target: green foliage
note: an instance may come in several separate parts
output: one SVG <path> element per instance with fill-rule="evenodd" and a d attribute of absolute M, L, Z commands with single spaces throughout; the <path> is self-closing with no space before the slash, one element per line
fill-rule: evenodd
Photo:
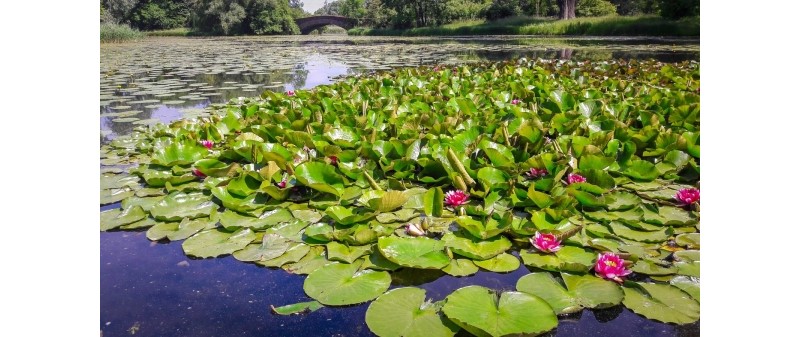
<path fill-rule="evenodd" d="M 659 14 L 659 4 L 660 0 L 611 0 L 611 4 L 612 3 L 617 6 L 617 13 L 621 15 L 631 15 L 654 14 Z"/>
<path fill-rule="evenodd" d="M 100 42 L 119 42 L 139 39 L 144 37 L 144 34 L 137 30 L 132 28 L 127 25 L 114 24 L 108 23 L 104 23 L 100 25 Z"/>
<path fill-rule="evenodd" d="M 519 2 L 515 0 L 494 0 L 487 10 L 485 15 L 486 19 L 491 20 L 495 20 L 506 17 L 515 16 L 521 14 L 521 10 L 519 6 Z"/>
<path fill-rule="evenodd" d="M 187 23 L 191 9 L 191 2 L 188 0 L 140 0 L 131 12 L 129 19 L 133 27 L 144 30 L 169 29 L 184 27 Z"/>
<path fill-rule="evenodd" d="M 660 13 L 663 18 L 675 19 L 692 16 L 700 16 L 700 0 L 659 0 Z"/>
<path fill-rule="evenodd" d="M 581 0 L 577 2 L 576 15 L 580 17 L 589 17 L 604 16 L 613 15 L 617 13 L 617 9 L 615 5 L 606 0 Z"/>
<path fill-rule="evenodd" d="M 193 28 L 201 32 L 225 35 L 260 34 L 299 34 L 299 29 L 293 19 L 297 15 L 296 10 L 289 7 L 288 0 L 199 0 L 196 6 L 191 19 Z"/>
<path fill-rule="evenodd" d="M 518 17 L 520 16 L 491 21 L 475 20 L 434 27 L 415 28 L 406 30 L 354 28 L 347 32 L 351 35 L 371 35 L 375 36 L 388 35 L 417 36 L 483 35 L 578 35 L 611 36 L 699 36 L 700 28 L 700 22 L 699 17 L 690 17 L 675 21 L 652 16 L 620 16 L 589 18 L 580 18 L 569 20 L 558 20 L 551 18 Z"/>

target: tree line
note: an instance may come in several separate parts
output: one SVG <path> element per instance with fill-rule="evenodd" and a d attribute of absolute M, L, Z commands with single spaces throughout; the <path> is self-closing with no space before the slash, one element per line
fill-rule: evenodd
<path fill-rule="evenodd" d="M 392 28 L 399 29 L 436 26 L 458 21 L 481 19 L 494 20 L 515 16 L 557 17 L 564 20 L 586 16 L 658 14 L 669 19 L 700 15 L 700 0 L 336 0 L 326 1 L 323 6 L 312 14 L 304 11 L 302 0 L 101 0 L 101 22 L 124 24 L 142 30 L 155 30 L 187 27 L 198 32 L 221 35 L 239 35 L 298 34 L 299 30 L 294 20 L 309 15 L 338 15 L 355 18 L 363 25 L 375 28 Z"/>

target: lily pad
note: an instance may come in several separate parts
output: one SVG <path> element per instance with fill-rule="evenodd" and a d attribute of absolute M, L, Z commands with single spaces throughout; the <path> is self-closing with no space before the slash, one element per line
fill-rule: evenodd
<path fill-rule="evenodd" d="M 100 231 L 107 231 L 118 227 L 136 222 L 146 218 L 148 216 L 142 206 L 134 205 L 122 210 L 118 209 L 108 210 L 110 211 L 101 212 L 100 217 Z"/>
<path fill-rule="evenodd" d="M 329 261 L 337 261 L 347 263 L 352 263 L 360 257 L 369 254 L 372 249 L 372 245 L 352 246 L 345 245 L 334 241 L 335 242 L 330 242 L 326 245 L 328 254 L 327 257 Z"/>
<path fill-rule="evenodd" d="M 280 235 L 274 234 L 267 234 L 263 236 L 261 244 L 253 244 L 247 245 L 244 249 L 234 252 L 233 255 L 237 260 L 249 262 L 256 261 L 265 261 L 277 258 L 285 253 L 290 247 L 290 241 Z"/>
<path fill-rule="evenodd" d="M 167 196 L 162 200 L 153 206 L 150 211 L 153 217 L 158 220 L 167 221 L 181 221 L 185 218 L 192 219 L 202 217 L 208 217 L 212 211 L 219 207 L 212 201 L 210 197 L 200 193 L 190 193 L 190 194 L 175 192 Z"/>
<path fill-rule="evenodd" d="M 472 260 L 466 259 L 454 259 L 445 267 L 441 270 L 452 276 L 460 277 L 472 275 L 478 272 L 479 269 Z"/>
<path fill-rule="evenodd" d="M 381 237 L 378 241 L 378 247 L 382 255 L 392 262 L 402 266 L 423 269 L 442 269 L 450 263 L 450 259 L 444 251 L 445 245 L 443 242 L 425 237 L 408 238 L 392 237 Z"/>
<path fill-rule="evenodd" d="M 505 292 L 499 294 L 492 290 L 479 286 L 468 286 L 459 289 L 447 296 L 445 304 L 442 309 L 446 317 L 471 333 L 480 336 L 504 336 L 514 334 L 539 334 L 557 327 L 558 321 L 549 304 L 540 298 L 523 292 Z"/>
<path fill-rule="evenodd" d="M 498 273 L 504 273 L 511 272 L 517 270 L 520 266 L 520 262 L 518 258 L 510 254 L 506 253 L 501 254 L 486 260 L 478 261 L 474 261 L 475 265 L 486 270 Z"/>
<path fill-rule="evenodd" d="M 392 280 L 388 272 L 371 270 L 359 270 L 360 264 L 351 264 L 331 263 L 309 274 L 304 283 L 303 288 L 307 295 L 325 305 L 347 305 L 365 302 L 376 298 L 387 290 Z"/>
<path fill-rule="evenodd" d="M 285 265 L 285 264 L 298 262 L 308 254 L 311 248 L 308 245 L 300 243 L 290 244 L 290 247 L 280 256 L 273 259 L 263 261 L 259 260 L 253 261 L 257 264 L 268 267 L 281 267 Z"/>
<path fill-rule="evenodd" d="M 522 277 L 517 282 L 516 286 L 517 290 L 538 296 L 550 304 L 556 314 L 560 315 L 570 313 L 578 312 L 586 308 L 605 308 L 620 304 L 623 299 L 624 294 L 620 286 L 615 283 L 590 275 L 580 275 L 561 273 L 564 285 L 549 272 L 535 272 Z"/>
<path fill-rule="evenodd" d="M 700 304 L 696 301 L 687 293 L 674 286 L 661 284 L 645 283 L 626 282 L 623 288 L 625 295 L 623 303 L 626 307 L 636 313 L 651 319 L 667 323 L 684 324 L 692 323 L 698 320 L 700 316 Z"/>
<path fill-rule="evenodd" d="M 455 253 L 468 258 L 476 260 L 486 260 L 494 257 L 500 254 L 511 248 L 512 244 L 507 238 L 501 235 L 487 240 L 483 240 L 466 235 L 451 233 L 447 233 L 442 237 L 441 241 Z"/>
<path fill-rule="evenodd" d="M 288 315 L 313 312 L 320 309 L 325 306 L 317 301 L 310 301 L 308 302 L 304 302 L 287 305 L 279 307 L 270 306 L 273 313 L 281 315 Z"/>
<path fill-rule="evenodd" d="M 214 229 L 203 231 L 187 239 L 182 245 L 185 254 L 191 256 L 203 258 L 216 257 L 221 255 L 230 254 L 245 247 L 257 237 L 255 235 L 250 228 L 243 228 L 233 232 L 220 229 Z"/>
<path fill-rule="evenodd" d="M 366 322 L 370 330 L 377 335 L 383 337 L 443 337 L 454 336 L 459 327 L 439 313 L 440 305 L 425 300 L 425 290 L 411 287 L 394 289 L 382 295 L 370 304 L 365 316 Z"/>
<path fill-rule="evenodd" d="M 218 222 L 209 218 L 204 218 L 192 219 L 186 218 L 179 222 L 159 222 L 149 229 L 146 234 L 149 240 L 157 241 L 166 238 L 172 241 L 177 241 L 186 239 L 199 232 L 205 229 L 211 229 Z"/>
<path fill-rule="evenodd" d="M 584 273 L 594 266 L 594 262 L 596 258 L 596 253 L 586 249 L 572 246 L 564 246 L 554 254 L 535 252 L 520 252 L 520 256 L 525 264 L 534 267 L 546 270 Z"/>

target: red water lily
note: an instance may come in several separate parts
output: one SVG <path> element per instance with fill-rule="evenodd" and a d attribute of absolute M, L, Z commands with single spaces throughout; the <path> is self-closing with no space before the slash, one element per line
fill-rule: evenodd
<path fill-rule="evenodd" d="M 338 162 L 339 160 L 337 156 L 329 156 L 328 158 L 330 162 L 330 164 L 334 166 L 338 166 Z"/>
<path fill-rule="evenodd" d="M 617 255 L 613 253 L 607 252 L 598 255 L 598 259 L 594 267 L 596 274 L 601 277 L 607 279 L 620 283 L 624 281 L 621 278 L 633 273 L 625 267 L 625 261 Z"/>
<path fill-rule="evenodd" d="M 202 179 L 206 177 L 206 175 L 196 168 L 192 170 L 192 173 L 197 177 Z"/>
<path fill-rule="evenodd" d="M 454 207 L 462 205 L 466 203 L 469 197 L 469 195 L 464 192 L 460 190 L 453 190 L 445 193 L 444 201 L 445 205 L 449 206 Z"/>
<path fill-rule="evenodd" d="M 286 188 L 287 182 L 286 180 L 282 180 L 282 181 L 274 184 L 281 189 Z"/>
<path fill-rule="evenodd" d="M 290 96 L 295 96 L 295 91 L 291 90 L 289 90 L 288 92 L 287 90 L 287 95 Z"/>
<path fill-rule="evenodd" d="M 674 198 L 680 203 L 684 205 L 690 205 L 699 202 L 700 196 L 700 190 L 693 188 L 689 188 L 687 189 L 682 189 L 677 192 Z"/>
<path fill-rule="evenodd" d="M 200 144 L 204 146 L 208 149 L 212 149 L 214 145 L 214 142 L 209 140 L 202 140 L 201 139 Z"/>
<path fill-rule="evenodd" d="M 529 172 L 526 172 L 526 174 L 529 178 L 533 179 L 543 177 L 547 175 L 549 171 L 545 168 L 540 169 L 536 168 L 530 168 Z"/>
<path fill-rule="evenodd" d="M 511 102 L 511 104 L 516 105 L 522 102 L 518 99 L 513 99 Z"/>
<path fill-rule="evenodd" d="M 579 183 L 586 182 L 586 178 L 578 174 L 570 173 L 568 176 L 567 180 L 568 184 Z"/>
<path fill-rule="evenodd" d="M 542 252 L 547 253 L 552 253 L 556 252 L 561 249 L 561 241 L 555 235 L 551 234 L 544 234 L 537 231 L 535 234 L 535 236 L 529 239 L 533 247 Z"/>

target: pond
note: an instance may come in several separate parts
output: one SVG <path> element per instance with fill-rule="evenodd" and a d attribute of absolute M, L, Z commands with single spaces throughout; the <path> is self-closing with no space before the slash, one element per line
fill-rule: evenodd
<path fill-rule="evenodd" d="M 259 95 L 262 90 L 281 92 L 332 83 L 343 76 L 386 70 L 395 67 L 444 64 L 451 65 L 488 60 L 504 60 L 517 57 L 586 60 L 639 59 L 653 58 L 667 62 L 699 59 L 699 40 L 660 38 L 527 38 L 521 37 L 405 38 L 327 36 L 294 37 L 180 38 L 153 38 L 141 42 L 101 46 L 101 143 L 105 144 L 141 125 L 170 122 L 183 118 L 209 115 L 207 108 L 244 97 Z M 238 261 L 231 256 L 209 259 L 196 259 L 185 256 L 180 243 L 150 242 L 143 231 L 101 232 L 101 309 L 100 326 L 103 336 L 141 335 L 146 336 L 297 336 L 373 336 L 363 319 L 370 303 L 340 307 L 327 307 L 308 314 L 281 316 L 271 313 L 270 308 L 310 300 L 303 290 L 303 282 L 306 277 Z M 699 322 L 678 326 L 649 320 L 620 305 L 610 309 L 586 310 L 559 318 L 559 326 L 544 336 L 699 336 Z M 480 285 L 497 290 L 514 290 L 515 281 L 530 271 L 523 264 L 517 270 L 504 274 L 481 271 L 469 277 L 455 277 L 439 272 L 413 275 L 393 274 L 391 288 L 414 286 L 426 290 L 428 298 L 437 301 L 465 285 Z M 119 208 L 117 203 L 104 206 L 100 210 Z"/>

